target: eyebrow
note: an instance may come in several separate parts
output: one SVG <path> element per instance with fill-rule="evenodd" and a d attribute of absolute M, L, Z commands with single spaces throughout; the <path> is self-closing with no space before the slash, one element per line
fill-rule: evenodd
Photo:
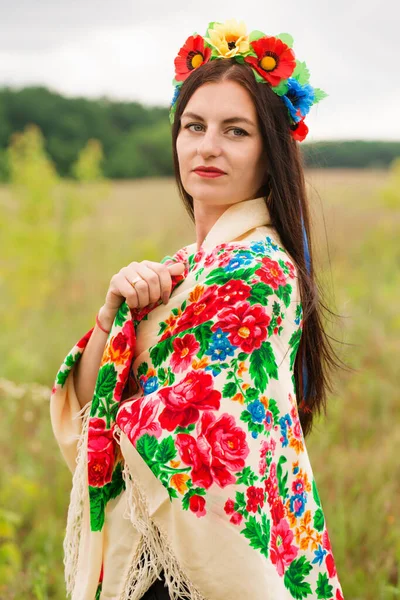
<path fill-rule="evenodd" d="M 224 124 L 230 124 L 239 122 L 243 122 L 246 123 L 251 126 L 255 126 L 253 122 L 250 120 L 244 117 L 231 117 L 226 119 L 225 119 L 221 122 Z M 191 112 L 186 112 L 182 114 L 181 118 L 187 117 L 190 118 L 196 119 L 204 122 L 204 120 L 201 116 Z"/>

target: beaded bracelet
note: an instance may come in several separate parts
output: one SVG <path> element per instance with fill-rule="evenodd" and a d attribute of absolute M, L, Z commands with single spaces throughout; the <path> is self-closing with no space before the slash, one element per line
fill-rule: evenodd
<path fill-rule="evenodd" d="M 96 323 L 99 328 L 104 332 L 108 334 L 109 333 L 111 332 L 109 331 L 108 331 L 102 327 L 102 324 L 101 326 L 98 316 L 98 312 L 96 315 Z"/>

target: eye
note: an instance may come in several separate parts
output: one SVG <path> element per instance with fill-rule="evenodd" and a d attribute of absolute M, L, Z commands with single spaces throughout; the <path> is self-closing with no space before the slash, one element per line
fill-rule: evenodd
<path fill-rule="evenodd" d="M 234 137 L 243 137 L 248 135 L 248 133 L 244 130 L 240 128 L 232 128 L 228 131 L 239 131 L 241 135 L 234 135 Z M 198 123 L 192 123 L 185 126 L 185 129 L 190 129 L 190 127 L 203 127 L 203 125 Z"/>

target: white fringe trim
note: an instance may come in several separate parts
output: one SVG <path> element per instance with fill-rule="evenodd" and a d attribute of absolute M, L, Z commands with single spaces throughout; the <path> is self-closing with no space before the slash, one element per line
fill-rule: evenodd
<path fill-rule="evenodd" d="M 123 592 L 120 600 L 139 600 L 149 588 L 163 569 L 171 600 L 206 600 L 184 573 L 175 556 L 172 548 L 166 536 L 156 525 L 150 517 L 148 503 L 144 492 L 137 480 L 133 478 L 125 461 L 123 472 L 123 476 L 126 485 L 127 501 L 127 508 L 125 516 L 142 535 L 141 542 L 130 567 Z"/>
<path fill-rule="evenodd" d="M 64 570 L 67 595 L 71 596 L 74 590 L 77 571 L 84 510 L 84 499 L 87 492 L 87 445 L 88 425 L 91 406 L 91 401 L 74 416 L 74 419 L 82 416 L 82 428 L 81 433 L 78 439 L 77 448 L 76 468 L 73 475 L 69 506 L 67 519 L 66 532 L 63 544 L 64 556 Z"/>

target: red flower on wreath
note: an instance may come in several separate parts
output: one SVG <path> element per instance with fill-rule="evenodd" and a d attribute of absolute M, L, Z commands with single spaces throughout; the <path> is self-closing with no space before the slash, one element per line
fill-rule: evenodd
<path fill-rule="evenodd" d="M 250 306 L 248 302 L 242 301 L 235 305 L 234 310 L 230 307 L 224 308 L 219 314 L 218 320 L 212 327 L 213 332 L 219 328 L 225 332 L 229 332 L 229 340 L 235 346 L 239 346 L 243 351 L 248 353 L 255 349 L 260 347 L 262 343 L 268 336 L 268 326 L 271 320 L 262 306 L 256 305 Z"/>
<path fill-rule="evenodd" d="M 173 340 L 172 344 L 174 352 L 171 356 L 170 361 L 171 367 L 175 373 L 186 370 L 186 369 L 191 363 L 192 357 L 198 352 L 200 345 L 193 334 L 187 334 L 182 337 L 177 337 Z"/>
<path fill-rule="evenodd" d="M 211 49 L 204 44 L 204 38 L 200 35 L 189 36 L 179 51 L 174 61 L 175 67 L 175 77 L 176 81 L 184 81 L 189 76 L 191 72 L 205 63 L 208 62 L 211 56 Z"/>
<path fill-rule="evenodd" d="M 274 87 L 278 85 L 281 80 L 288 79 L 292 74 L 296 66 L 296 60 L 293 50 L 278 38 L 271 36 L 266 36 L 254 41 L 250 44 L 256 53 L 258 57 L 250 56 L 244 57 L 244 60 L 257 70 L 258 73 L 269 83 Z"/>
<path fill-rule="evenodd" d="M 115 442 L 112 429 L 106 429 L 106 424 L 104 420 L 93 416 L 89 421 L 88 438 L 88 482 L 90 486 L 97 487 L 101 487 L 111 481 L 114 463 L 115 447 Z"/>
<path fill-rule="evenodd" d="M 301 142 L 305 139 L 309 131 L 308 127 L 304 121 L 305 117 L 302 118 L 302 119 L 290 128 L 290 133 L 294 140 Z"/>

